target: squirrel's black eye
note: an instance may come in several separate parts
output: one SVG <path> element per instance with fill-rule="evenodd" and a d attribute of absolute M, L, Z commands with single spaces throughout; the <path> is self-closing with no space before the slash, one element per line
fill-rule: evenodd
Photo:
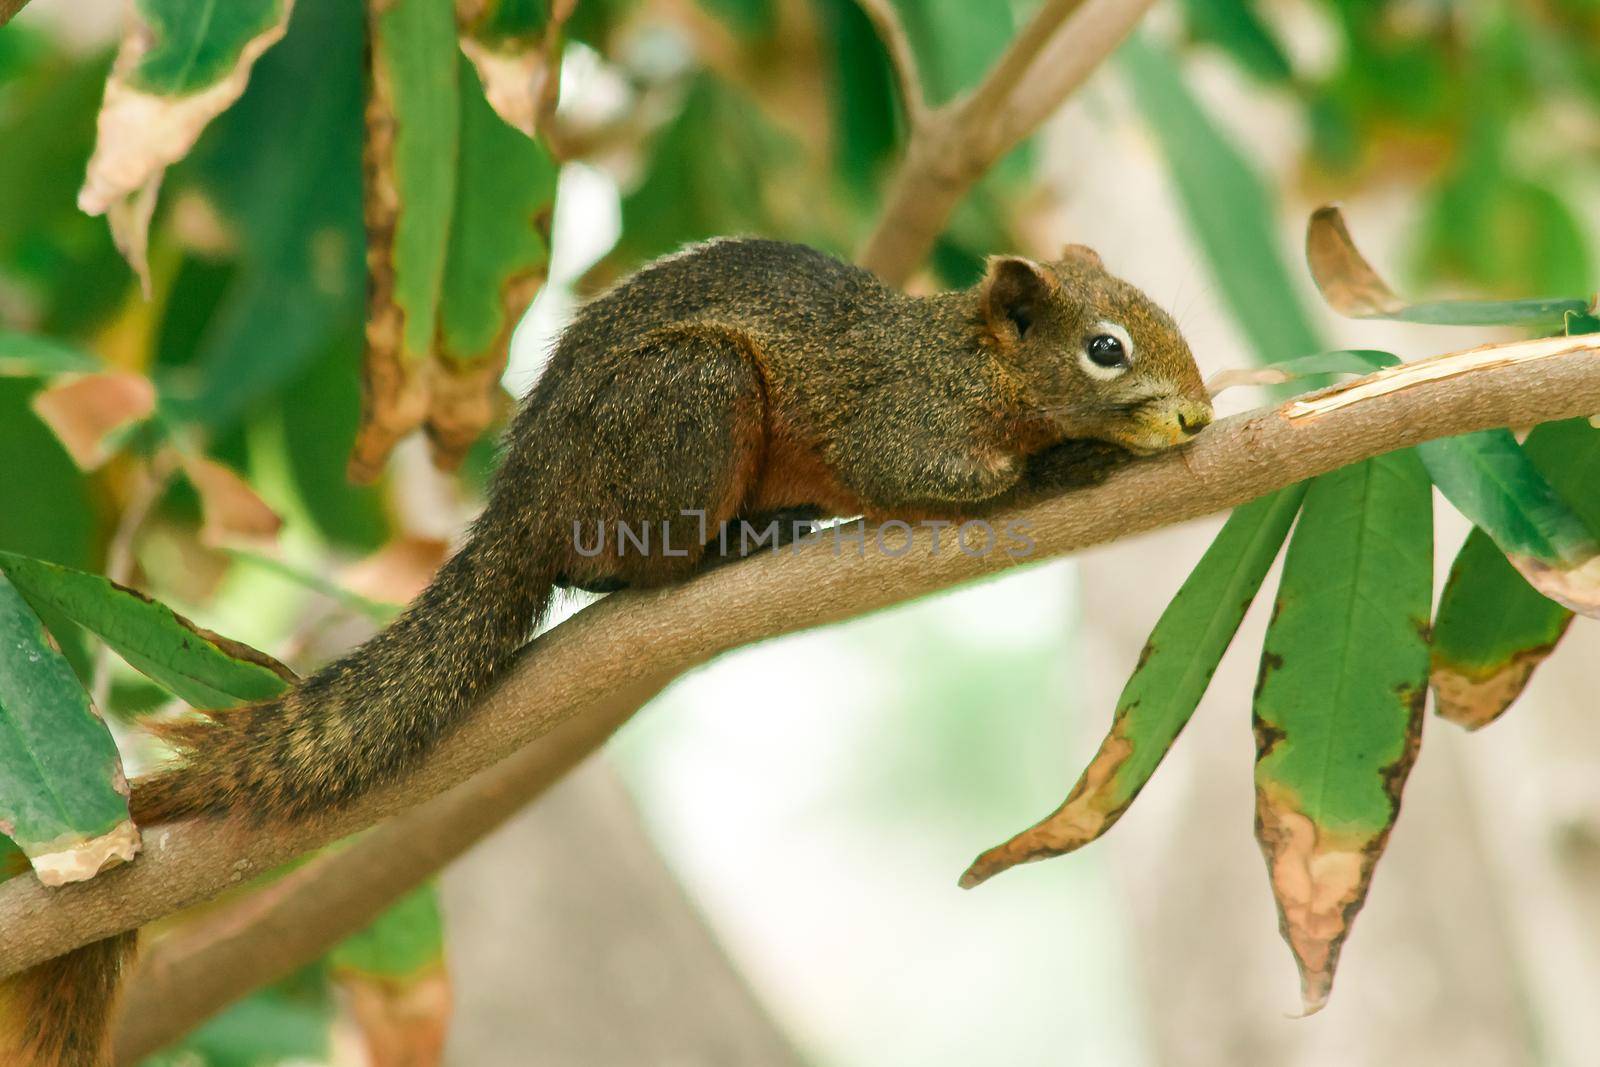
<path fill-rule="evenodd" d="M 1099 334 L 1090 339 L 1087 346 L 1087 352 L 1091 361 L 1099 366 L 1109 368 L 1127 364 L 1127 353 L 1121 340 L 1110 334 Z"/>

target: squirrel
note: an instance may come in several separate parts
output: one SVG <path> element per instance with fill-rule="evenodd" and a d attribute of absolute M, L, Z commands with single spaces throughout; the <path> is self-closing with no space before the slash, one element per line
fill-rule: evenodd
<path fill-rule="evenodd" d="M 601 591 L 676 583 L 727 558 L 705 531 L 728 521 L 861 515 L 873 520 L 968 516 L 1097 479 L 1132 457 L 1185 444 L 1212 420 L 1212 406 L 1191 352 L 1173 320 L 1138 289 L 1108 272 L 1095 251 L 1073 244 L 1051 263 L 996 255 L 971 289 L 907 296 L 863 270 L 802 245 L 753 238 L 722 238 L 658 259 L 583 307 L 557 341 L 545 371 L 510 424 L 485 507 L 462 546 L 390 627 L 273 700 L 154 728 L 181 755 L 178 763 L 132 783 L 132 815 L 142 825 L 201 815 L 234 815 L 260 823 L 288 822 L 345 804 L 415 767 L 463 719 L 529 638 L 561 585 Z M 132 933 L 85 947 L 30 971 L 34 1026 L 23 1045 L 35 1063 L 99 1067 L 117 971 L 132 949 Z M 576 534 L 617 522 L 663 531 L 655 553 L 615 541 L 587 547 Z"/>

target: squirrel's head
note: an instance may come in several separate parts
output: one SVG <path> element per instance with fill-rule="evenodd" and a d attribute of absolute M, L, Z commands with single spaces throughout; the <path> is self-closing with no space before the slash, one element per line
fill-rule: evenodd
<path fill-rule="evenodd" d="M 1062 437 L 1106 440 L 1143 454 L 1185 444 L 1213 419 L 1211 401 L 1189 348 L 1173 319 L 1138 289 L 1107 272 L 1098 255 L 1086 246 L 1070 245 L 1056 262 L 1042 263 L 1015 256 L 993 256 L 978 291 L 981 317 L 999 358 L 1024 391 L 1023 403 Z"/>

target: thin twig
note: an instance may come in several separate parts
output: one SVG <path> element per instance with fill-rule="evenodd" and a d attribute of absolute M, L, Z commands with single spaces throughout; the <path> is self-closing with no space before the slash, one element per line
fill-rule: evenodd
<path fill-rule="evenodd" d="M 541 636 L 480 704 L 471 718 L 410 775 L 313 821 L 287 826 L 191 820 L 149 829 L 142 858 L 90 881 L 51 890 L 24 876 L 0 884 L 0 977 L 211 897 L 229 886 L 437 796 L 577 716 L 591 714 L 623 690 L 647 689 L 740 645 L 853 617 L 1017 565 L 1005 552 L 971 555 L 938 548 L 927 530 L 919 530 L 898 555 L 856 551 L 827 536 L 806 541 L 795 555 L 764 555 L 664 589 L 615 594 Z M 994 517 L 994 521 L 1027 523 L 1036 561 L 1233 507 L 1270 491 L 1369 457 L 1436 438 L 1490 428 L 1585 416 L 1600 409 L 1600 344 L 1576 338 L 1533 362 L 1490 365 L 1373 394 L 1355 403 L 1292 418 L 1288 407 L 1268 408 L 1223 420 L 1204 432 L 1185 454 L 1168 453 L 1130 464 L 1098 486 L 1062 494 L 1028 508 Z"/>
<path fill-rule="evenodd" d="M 963 196 L 991 166 L 1045 121 L 1127 36 L 1154 0 L 1053 0 L 1041 10 L 973 92 L 929 113 L 921 128 L 914 133 L 888 191 L 884 207 L 857 260 L 892 284 L 902 285 L 925 256 Z"/>
<path fill-rule="evenodd" d="M 891 0 L 858 0 L 861 9 L 871 22 L 887 52 L 908 126 L 914 132 L 926 121 L 928 109 L 918 64 L 902 19 Z"/>
<path fill-rule="evenodd" d="M 1017 34 L 987 75 L 973 91 L 962 106 L 974 115 L 994 115 L 1004 109 L 1017 86 L 1030 74 L 1035 61 L 1067 19 L 1083 4 L 1084 0 L 1046 0 L 1028 23 Z"/>
<path fill-rule="evenodd" d="M 542 59 L 543 81 L 540 86 L 535 119 L 535 131 L 549 131 L 560 100 L 562 49 L 565 24 L 576 9 L 576 0 L 556 0 L 550 12 L 540 46 Z"/>

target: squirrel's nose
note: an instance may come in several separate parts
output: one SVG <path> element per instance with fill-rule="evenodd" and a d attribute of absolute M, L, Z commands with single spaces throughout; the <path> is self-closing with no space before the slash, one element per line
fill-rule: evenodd
<path fill-rule="evenodd" d="M 1180 430 L 1186 435 L 1191 437 L 1196 435 L 1212 421 L 1213 414 L 1209 406 L 1197 405 L 1186 405 L 1177 412 L 1177 419 Z"/>

